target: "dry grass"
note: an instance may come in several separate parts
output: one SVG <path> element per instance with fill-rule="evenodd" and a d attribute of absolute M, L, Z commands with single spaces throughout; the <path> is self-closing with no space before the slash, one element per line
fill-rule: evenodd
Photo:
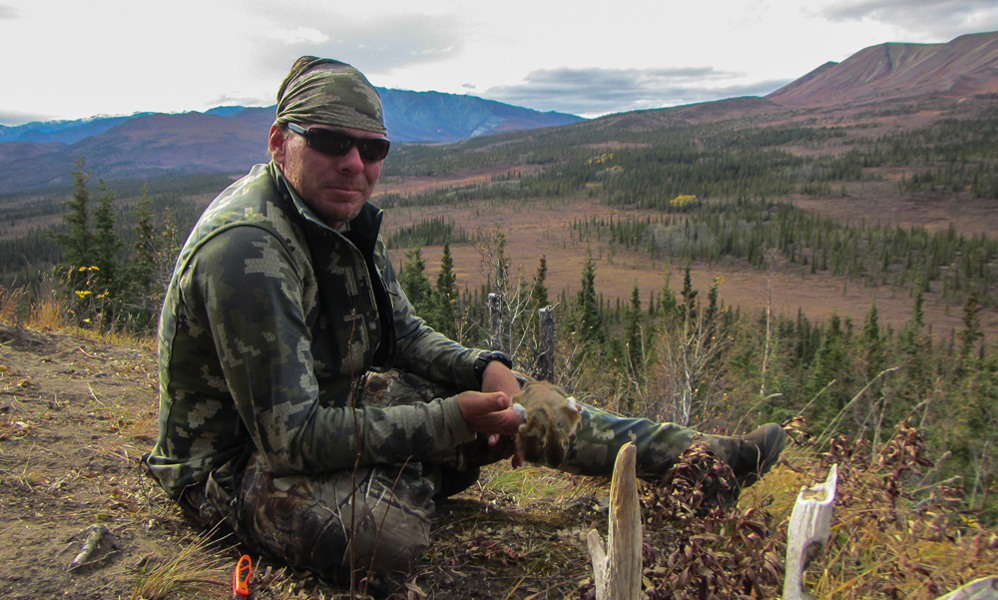
<path fill-rule="evenodd" d="M 71 317 L 71 310 L 64 299 L 60 297 L 55 279 L 50 275 L 43 278 L 30 290 L 24 287 L 8 289 L 0 284 L 0 324 L 16 324 L 21 327 L 46 332 L 64 332 L 120 344 L 148 347 L 155 344 L 155 333 L 138 334 L 125 331 L 115 327 L 108 327 L 101 329 L 93 327 L 81 327 Z"/>
<path fill-rule="evenodd" d="M 576 477 L 542 467 L 528 466 L 512 469 L 505 463 L 499 463 L 486 468 L 480 485 L 492 493 L 513 499 L 516 508 L 536 510 L 542 505 L 555 507 L 569 505 L 580 500 L 595 495 L 606 483 L 598 478 L 588 478 Z"/>
<path fill-rule="evenodd" d="M 9 289 L 0 286 L 0 323 L 18 323 L 25 327 L 46 331 L 64 330 L 68 325 L 65 315 L 65 306 L 51 293 L 40 293 L 41 298 L 33 298 L 31 293 L 25 288 Z"/>
<path fill-rule="evenodd" d="M 765 506 L 779 524 L 779 535 L 785 539 L 787 525 L 799 488 L 823 481 L 832 462 L 840 466 L 830 544 L 808 569 L 807 584 L 817 597 L 842 599 L 895 598 L 931 600 L 979 578 L 998 574 L 998 535 L 975 521 L 957 491 L 943 486 L 923 488 L 924 473 L 931 467 L 919 431 L 901 426 L 890 441 L 875 450 L 865 442 L 838 436 L 823 453 L 810 446 L 795 446 L 784 453 L 784 463 L 742 496 L 740 508 Z"/>
<path fill-rule="evenodd" d="M 181 542 L 179 552 L 172 557 L 150 561 L 139 567 L 136 586 L 131 596 L 131 600 L 163 600 L 175 598 L 231 598 L 231 582 L 230 559 L 226 554 L 218 549 L 218 544 L 211 541 L 210 536 L 206 534 Z"/>

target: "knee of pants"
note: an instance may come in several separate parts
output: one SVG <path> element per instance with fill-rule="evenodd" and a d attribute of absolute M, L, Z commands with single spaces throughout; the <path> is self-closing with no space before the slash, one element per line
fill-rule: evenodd
<path fill-rule="evenodd" d="M 237 491 L 236 512 L 240 537 L 260 552 L 299 568 L 308 569 L 332 581 L 347 582 L 352 569 L 364 573 L 371 571 L 382 576 L 409 572 L 426 551 L 429 543 L 432 485 L 414 473 L 399 475 L 399 469 L 386 466 L 359 470 L 355 481 L 352 471 L 312 476 L 274 477 L 262 470 L 258 461 L 251 461 Z"/>

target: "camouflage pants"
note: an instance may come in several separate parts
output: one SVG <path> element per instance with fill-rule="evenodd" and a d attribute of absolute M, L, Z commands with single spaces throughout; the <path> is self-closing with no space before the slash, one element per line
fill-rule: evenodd
<path fill-rule="evenodd" d="M 347 583 L 353 567 L 358 581 L 365 576 L 373 587 L 389 592 L 402 583 L 427 549 L 435 497 L 452 495 L 477 481 L 479 466 L 500 460 L 502 454 L 481 439 L 435 457 L 420 457 L 421 462 L 360 468 L 355 475 L 352 471 L 307 475 L 273 477 L 253 455 L 238 481 L 235 493 L 231 496 L 209 481 L 201 514 L 218 510 L 242 541 L 260 553 L 284 560 L 295 567 L 315 571 L 330 580 Z M 587 405 L 577 436 L 563 464 L 550 466 L 573 473 L 611 476 L 618 449 L 629 440 L 638 446 L 638 469 L 641 476 L 658 477 L 665 475 L 698 433 L 674 424 L 622 418 Z M 361 401 L 372 405 L 385 406 L 449 396 L 457 392 L 407 373 L 368 374 Z M 705 441 L 725 456 L 726 437 L 702 436 Z"/>
<path fill-rule="evenodd" d="M 237 531 L 246 543 L 259 552 L 279 559 L 295 567 L 313 571 L 330 580 L 344 584 L 349 583 L 351 571 L 357 573 L 357 582 L 366 577 L 369 590 L 389 592 L 401 585 L 428 547 L 434 488 L 431 482 L 422 477 L 419 463 L 397 467 L 359 468 L 356 474 L 348 471 L 311 476 L 272 477 L 253 457 L 244 474 L 236 494 Z"/>

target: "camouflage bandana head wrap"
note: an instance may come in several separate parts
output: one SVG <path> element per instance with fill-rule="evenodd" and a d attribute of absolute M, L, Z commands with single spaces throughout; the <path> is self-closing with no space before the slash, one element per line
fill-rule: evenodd
<path fill-rule="evenodd" d="M 283 124 L 293 122 L 302 124 L 309 123 L 358 129 L 383 134 L 387 133 L 385 126 L 380 98 L 376 90 L 361 72 L 349 65 L 335 60 L 304 56 L 296 61 L 280 88 L 277 98 L 277 122 Z"/>

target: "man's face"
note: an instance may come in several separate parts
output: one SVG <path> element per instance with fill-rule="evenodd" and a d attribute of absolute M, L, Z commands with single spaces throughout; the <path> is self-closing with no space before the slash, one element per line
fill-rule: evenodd
<path fill-rule="evenodd" d="M 304 137 L 276 124 L 271 127 L 269 142 L 270 150 L 275 162 L 280 166 L 285 176 L 305 203 L 328 225 L 334 228 L 358 215 L 362 207 L 372 194 L 379 176 L 383 161 L 366 161 L 361 158 L 356 146 L 352 146 L 344 156 L 335 156 L 323 153 L 309 147 Z M 379 134 L 362 130 L 322 125 L 321 127 L 336 130 L 357 137 L 384 137 Z M 306 129 L 313 125 L 303 124 Z"/>

